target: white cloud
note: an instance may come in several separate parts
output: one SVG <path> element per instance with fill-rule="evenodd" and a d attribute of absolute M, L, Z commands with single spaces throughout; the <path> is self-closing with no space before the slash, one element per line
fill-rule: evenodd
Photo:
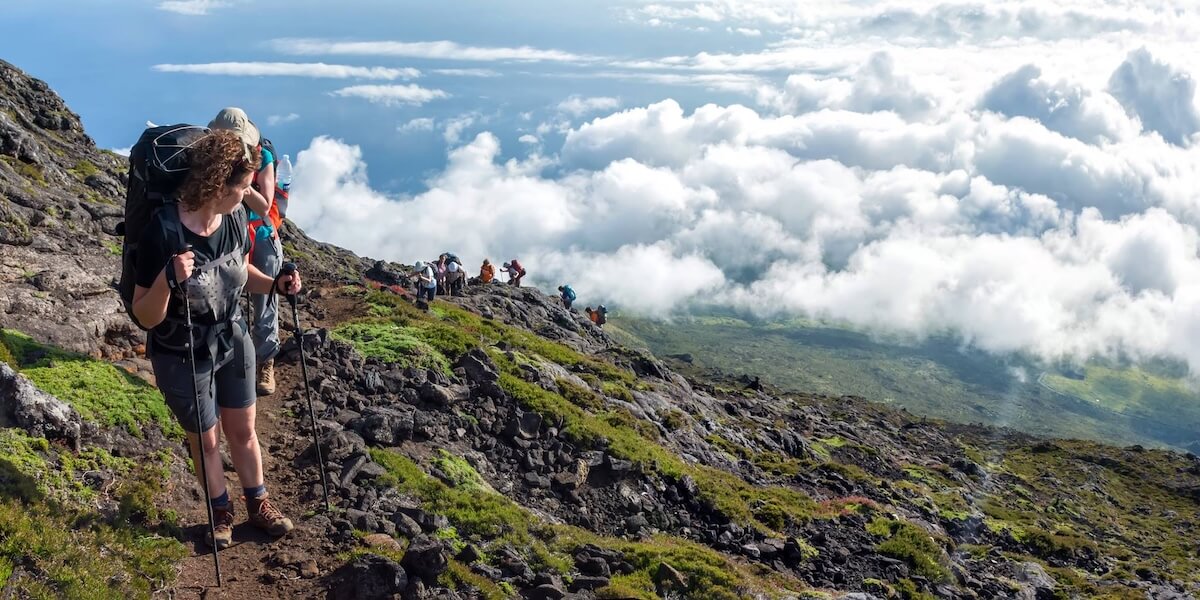
<path fill-rule="evenodd" d="M 399 105 L 422 105 L 436 99 L 448 98 L 449 94 L 441 90 L 424 88 L 414 84 L 406 85 L 362 85 L 346 87 L 330 93 L 331 95 L 341 97 L 362 98 L 371 102 L 388 106 Z"/>
<path fill-rule="evenodd" d="M 527 46 L 513 47 L 488 47 L 466 46 L 450 41 L 415 42 L 379 41 L 343 42 L 317 39 L 293 39 L 274 39 L 270 45 L 279 52 L 296 55 L 339 55 L 384 56 L 463 61 L 564 62 L 572 63 L 593 61 L 597 58 L 553 49 L 540 49 Z"/>
<path fill-rule="evenodd" d="M 434 119 L 426 117 L 415 118 L 399 126 L 397 131 L 404 133 L 420 131 L 431 131 L 434 129 L 435 123 Z"/>
<path fill-rule="evenodd" d="M 164 0 L 157 5 L 158 9 L 166 11 L 186 15 L 208 15 L 212 10 L 226 6 L 231 3 L 226 0 Z"/>
<path fill-rule="evenodd" d="M 420 76 L 420 70 L 409 68 L 364 67 L 319 63 L 251 62 L 220 62 L 199 64 L 159 64 L 152 66 L 153 70 L 161 72 L 186 73 L 209 75 L 242 76 L 281 76 L 343 79 L 348 78 L 385 80 L 412 79 Z"/>
<path fill-rule="evenodd" d="M 873 55 L 852 76 L 823 78 L 805 74 L 789 76 L 782 90 L 766 87 L 760 88 L 758 94 L 760 102 L 773 106 L 782 112 L 801 113 L 824 108 L 843 109 L 866 113 L 881 111 L 892 111 L 908 117 L 921 117 L 935 108 L 936 102 L 929 94 L 921 90 L 906 76 L 896 73 L 894 60 L 888 52 L 880 52 Z"/>
<path fill-rule="evenodd" d="M 443 134 L 445 141 L 449 144 L 458 144 L 461 140 L 463 132 L 468 128 L 475 124 L 478 118 L 477 114 L 468 114 L 450 119 L 446 122 Z"/>
<path fill-rule="evenodd" d="M 519 137 L 518 141 L 525 144 L 534 145 L 540 144 L 541 142 L 540 138 L 534 135 L 530 134 L 525 134 Z"/>
<path fill-rule="evenodd" d="M 271 115 L 267 117 L 267 124 L 270 126 L 277 126 L 282 124 L 294 122 L 300 119 L 300 115 L 296 113 L 289 113 L 284 115 Z"/>
<path fill-rule="evenodd" d="M 1109 83 L 1109 91 L 1117 98 L 1130 114 L 1139 118 L 1145 128 L 1159 133 L 1168 141 L 1177 145 L 1185 145 L 1200 128 L 1200 110 L 1196 105 L 1196 82 L 1189 74 L 1157 60 L 1144 47 L 1130 53 L 1127 59 L 1114 72 Z"/>
<path fill-rule="evenodd" d="M 611 110 L 620 106 L 620 100 L 613 97 L 583 97 L 574 95 L 558 104 L 557 109 L 561 112 L 575 117 L 579 117 L 591 113 Z"/>
<path fill-rule="evenodd" d="M 1039 67 L 1030 63 L 1001 78 L 982 98 L 980 107 L 1011 117 L 1022 116 L 1038 120 L 1046 128 L 1086 142 L 1095 144 L 1126 139 L 1137 133 L 1135 126 L 1125 115 L 1119 104 L 1107 93 L 1094 93 L 1080 84 L 1063 80 L 1053 81 L 1045 79 Z"/>
<path fill-rule="evenodd" d="M 435 69 L 431 72 L 442 75 L 465 77 L 492 78 L 501 76 L 500 72 L 488 69 L 466 68 L 449 68 L 445 69 Z"/>
<path fill-rule="evenodd" d="M 132 150 L 132 146 L 128 147 L 112 148 L 111 151 L 117 154 L 125 157 L 129 156 Z"/>

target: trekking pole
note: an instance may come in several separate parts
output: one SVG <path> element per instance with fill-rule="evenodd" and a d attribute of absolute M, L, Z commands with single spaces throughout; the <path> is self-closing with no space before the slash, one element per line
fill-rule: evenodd
<path fill-rule="evenodd" d="M 294 333 L 300 353 L 300 360 L 308 408 L 310 415 L 310 422 L 317 458 L 317 462 L 321 478 L 323 496 L 326 513 L 331 512 L 328 491 L 327 477 L 320 445 L 319 433 L 311 396 L 311 389 L 303 345 L 303 334 L 298 317 L 297 298 L 295 294 L 287 294 L 287 299 L 293 310 Z M 293 263 L 285 263 L 281 270 L 280 275 L 293 275 L 298 267 Z"/>
<path fill-rule="evenodd" d="M 190 307 L 190 299 L 186 290 L 181 290 L 185 307 L 185 323 L 188 334 L 187 346 L 189 354 L 189 362 L 191 369 L 193 394 L 200 462 L 201 478 L 204 495 L 204 502 L 207 514 L 210 538 L 213 545 L 213 557 L 215 574 L 218 588 L 222 586 L 222 579 L 215 535 L 215 521 L 207 473 L 205 453 L 203 442 L 203 426 L 201 414 L 200 400 L 196 373 L 194 344 L 194 332 Z M 181 253 L 185 253 L 191 250 L 191 246 L 187 245 Z M 175 268 L 172 260 L 170 268 Z"/>

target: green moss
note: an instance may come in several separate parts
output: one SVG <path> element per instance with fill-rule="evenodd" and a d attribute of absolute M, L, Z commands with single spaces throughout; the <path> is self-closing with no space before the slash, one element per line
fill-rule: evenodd
<path fill-rule="evenodd" d="M 406 457 L 393 451 L 374 449 L 371 452 L 374 459 L 389 471 L 382 482 L 403 492 L 417 496 L 423 500 L 427 511 L 445 515 L 458 532 L 469 540 L 502 540 L 516 547 L 529 547 L 537 541 L 534 532 L 538 526 L 536 520 L 530 518 L 526 512 L 501 495 L 469 486 L 453 487 L 427 475 L 420 467 Z"/>
<path fill-rule="evenodd" d="M 562 396 L 567 400 L 583 409 L 595 412 L 603 409 L 605 405 L 605 399 L 590 389 L 578 385 L 566 379 L 559 378 L 556 382 Z"/>
<path fill-rule="evenodd" d="M 84 159 L 77 162 L 75 166 L 67 171 L 82 181 L 91 176 L 99 173 L 100 171 L 97 167 L 88 160 Z"/>
<path fill-rule="evenodd" d="M 463 491 L 481 493 L 486 492 L 495 493 L 483 478 L 464 458 L 452 454 L 443 449 L 438 449 L 437 453 L 431 460 L 431 464 L 435 467 L 450 480 L 450 486 Z"/>
<path fill-rule="evenodd" d="M 901 579 L 895 583 L 895 590 L 903 600 L 936 600 L 936 597 L 928 593 L 921 592 L 915 583 L 908 579 Z"/>
<path fill-rule="evenodd" d="M 0 156 L 0 162 L 4 162 L 18 174 L 28 181 L 35 182 L 39 185 L 44 187 L 47 183 L 41 169 L 38 165 L 21 161 L 11 156 Z"/>
<path fill-rule="evenodd" d="M 442 584 L 450 588 L 459 590 L 466 589 L 475 590 L 482 600 L 508 600 L 520 597 L 510 585 L 507 590 L 488 579 L 471 571 L 470 567 L 456 560 L 451 560 L 448 569 L 443 575 Z"/>
<path fill-rule="evenodd" d="M 615 381 L 604 381 L 601 386 L 601 392 L 606 396 L 630 403 L 634 401 L 632 393 L 623 383 Z"/>
<path fill-rule="evenodd" d="M 524 380 L 515 361 L 505 353 L 493 348 L 490 353 L 501 372 L 499 382 L 502 388 L 527 409 L 563 420 L 565 433 L 583 446 L 594 447 L 603 439 L 609 452 L 621 458 L 632 461 L 646 471 L 676 479 L 689 474 L 696 481 L 703 499 L 732 519 L 768 531 L 776 531 L 789 522 L 802 522 L 816 515 L 817 505 L 812 499 L 797 491 L 781 487 L 756 487 L 727 472 L 701 465 L 687 464 L 647 435 L 608 415 L 592 414 L 562 397 Z"/>
<path fill-rule="evenodd" d="M 911 523 L 879 517 L 867 524 L 866 530 L 874 536 L 884 538 L 877 547 L 878 551 L 887 556 L 906 561 L 916 574 L 936 582 L 949 581 L 950 573 L 946 567 L 941 564 L 942 549 L 927 531 Z"/>
<path fill-rule="evenodd" d="M 25 335 L 8 330 L 0 330 L 0 339 L 8 348 L 18 367 L 38 388 L 71 404 L 83 418 L 107 426 L 122 426 L 134 435 L 141 435 L 141 428 L 148 424 L 158 425 L 167 435 L 182 436 L 182 431 L 173 418 L 159 391 L 144 381 L 108 363 L 38 344 Z"/>
<path fill-rule="evenodd" d="M 121 244 L 115 242 L 110 240 L 104 239 L 101 243 L 103 247 L 107 250 L 110 255 L 117 256 L 121 256 L 123 252 Z"/>
<path fill-rule="evenodd" d="M 659 417 L 664 427 L 669 431 L 674 432 L 679 430 L 686 426 L 687 422 L 687 417 L 685 412 L 673 408 L 661 411 L 660 410 Z"/>
<path fill-rule="evenodd" d="M 451 369 L 447 357 L 425 340 L 418 328 L 398 325 L 391 320 L 369 319 L 350 322 L 335 328 L 332 332 L 333 337 L 351 343 L 359 353 L 365 357 L 374 357 L 388 363 L 439 370 L 449 375 Z"/>
<path fill-rule="evenodd" d="M 380 482 L 420 499 L 428 511 L 445 515 L 454 529 L 453 538 L 478 543 L 486 548 L 500 544 L 526 549 L 536 564 L 565 573 L 572 567 L 571 554 L 579 544 L 593 544 L 622 552 L 635 568 L 635 573 L 613 577 L 610 587 L 601 593 L 604 597 L 656 598 L 652 575 L 661 563 L 667 563 L 689 577 L 689 598 L 703 591 L 705 598 L 740 598 L 739 590 L 799 590 L 801 586 L 792 580 L 749 572 L 749 568 L 733 563 L 709 547 L 668 536 L 657 536 L 638 542 L 603 537 L 575 527 L 543 524 L 539 518 L 502 495 L 468 485 L 450 486 L 428 475 L 414 462 L 395 451 L 372 449 L 372 456 L 389 471 Z M 464 575 L 467 569 L 452 567 L 451 578 L 459 584 L 476 588 L 482 592 L 494 594 L 498 591 Z M 466 481 L 478 476 L 468 465 L 457 464 L 449 468 Z M 435 459 L 439 469 L 460 461 L 441 456 Z M 499 593 L 509 594 L 500 586 Z M 452 536 L 443 529 L 442 536 Z"/>
<path fill-rule="evenodd" d="M 151 505 L 165 479 L 156 460 L 137 463 L 94 448 L 75 454 L 15 429 L 0 429 L 0 579 L 8 579 L 15 564 L 36 576 L 17 582 L 19 597 L 115 598 L 148 596 L 175 577 L 175 565 L 187 552 L 177 539 L 158 537 L 140 527 L 144 525 L 161 525 L 159 514 L 136 508 Z M 110 469 L 119 484 L 111 491 L 121 508 L 113 522 L 105 522 L 91 509 L 99 492 L 85 484 L 84 473 Z"/>
<path fill-rule="evenodd" d="M 88 525 L 72 521 L 43 507 L 0 499 L 0 555 L 10 564 L 18 564 L 44 578 L 44 584 L 24 579 L 20 587 L 28 586 L 20 596 L 82 598 L 107 598 L 148 597 L 176 577 L 175 564 L 187 555 L 187 550 L 175 539 L 152 536 L 143 532 L 97 524 Z"/>

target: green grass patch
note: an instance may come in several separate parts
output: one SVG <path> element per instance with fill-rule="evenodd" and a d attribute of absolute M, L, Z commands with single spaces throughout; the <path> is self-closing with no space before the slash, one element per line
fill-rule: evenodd
<path fill-rule="evenodd" d="M 460 534 L 473 541 L 499 540 L 519 548 L 530 546 L 538 542 L 534 530 L 536 523 L 524 510 L 503 496 L 468 486 L 452 487 L 428 475 L 415 463 L 406 457 L 393 451 L 372 449 L 372 457 L 388 471 L 380 483 L 421 498 L 425 503 L 426 510 L 446 516 Z"/>
<path fill-rule="evenodd" d="M 816 515 L 818 506 L 812 499 L 797 491 L 781 487 L 753 487 L 738 477 L 721 470 L 701 465 L 689 465 L 646 435 L 618 420 L 591 413 L 562 397 L 522 379 L 520 369 L 506 353 L 491 348 L 491 356 L 501 371 L 500 386 L 527 409 L 564 420 L 564 433 L 585 447 L 598 447 L 603 439 L 609 452 L 621 458 L 632 461 L 644 470 L 677 479 L 690 474 L 697 482 L 703 499 L 732 519 L 768 531 L 778 531 L 789 522 L 801 522 Z"/>
<path fill-rule="evenodd" d="M 742 597 L 742 590 L 773 591 L 803 589 L 796 581 L 734 563 L 706 546 L 664 535 L 637 542 L 605 537 L 575 527 L 544 524 L 538 517 L 501 495 L 467 485 L 453 487 L 427 474 L 413 461 L 393 450 L 372 449 L 372 457 L 388 470 L 380 482 L 421 499 L 426 510 L 446 516 L 453 527 L 453 537 L 479 544 L 485 548 L 500 544 L 525 549 L 536 564 L 565 573 L 572 568 L 571 552 L 580 544 L 593 544 L 622 552 L 635 568 L 634 574 L 614 577 L 610 586 L 600 593 L 602 597 L 656 598 L 652 576 L 664 561 L 689 577 L 688 596 L 731 600 Z M 472 576 L 465 565 L 452 566 L 447 577 L 461 586 L 475 587 L 488 598 L 507 598 L 510 592 L 501 587 L 488 585 Z M 452 467 L 467 481 L 477 476 L 469 465 Z M 440 470 L 449 463 L 444 455 L 433 460 Z"/>
<path fill-rule="evenodd" d="M 951 576 L 949 571 L 940 560 L 942 549 L 929 533 L 918 526 L 911 523 L 879 517 L 867 524 L 866 530 L 874 536 L 884 538 L 877 546 L 879 553 L 907 562 L 914 573 L 935 582 L 949 581 Z"/>
<path fill-rule="evenodd" d="M 153 508 L 153 499 L 161 490 L 165 455 L 139 463 L 129 459 L 115 457 L 95 447 L 76 454 L 15 429 L 0 429 L 0 569 L 3 580 L 9 578 L 16 565 L 34 576 L 13 582 L 19 597 L 48 598 L 146 598 L 175 577 L 175 564 L 187 554 L 185 547 L 173 537 L 161 537 L 143 529 L 142 525 L 163 525 L 168 531 L 176 528 Z M 118 482 L 110 491 L 121 507 L 113 521 L 105 522 L 92 508 L 99 491 L 85 485 L 85 473 L 109 468 Z"/>
<path fill-rule="evenodd" d="M 24 162 L 12 156 L 4 155 L 0 157 L 0 162 L 3 162 L 10 166 L 16 173 L 30 182 L 34 182 L 43 187 L 47 185 L 46 180 L 41 168 L 38 165 Z"/>
<path fill-rule="evenodd" d="M 75 166 L 67 171 L 82 181 L 93 175 L 100 173 L 100 170 L 92 163 L 86 159 L 78 161 Z"/>
<path fill-rule="evenodd" d="M 84 419 L 106 426 L 121 426 L 134 435 L 141 435 L 142 426 L 148 424 L 158 425 L 166 435 L 177 437 L 182 436 L 182 431 L 156 387 L 108 363 L 38 344 L 25 335 L 9 330 L 1 330 L 0 340 L 7 347 L 19 370 L 40 389 L 72 405 Z"/>
<path fill-rule="evenodd" d="M 399 365 L 438 370 L 447 374 L 451 372 L 449 360 L 425 339 L 420 328 L 400 325 L 391 320 L 379 319 L 364 319 L 346 323 L 336 328 L 331 332 L 334 338 L 349 342 L 362 356 L 377 358 L 385 362 Z"/>
<path fill-rule="evenodd" d="M 470 567 L 456 560 L 451 560 L 447 571 L 442 575 L 441 583 L 450 589 L 471 589 L 477 592 L 482 600 L 508 600 L 520 597 L 511 587 L 507 590 L 488 579 L 471 571 Z"/>
<path fill-rule="evenodd" d="M 480 493 L 495 493 L 482 477 L 464 458 L 454 455 L 443 449 L 438 449 L 437 453 L 431 460 L 431 464 L 448 477 L 451 486 L 462 491 Z"/>

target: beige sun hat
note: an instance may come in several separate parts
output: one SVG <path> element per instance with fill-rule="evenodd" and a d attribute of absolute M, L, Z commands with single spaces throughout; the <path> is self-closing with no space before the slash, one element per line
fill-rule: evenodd
<path fill-rule="evenodd" d="M 208 128 L 212 130 L 230 130 L 235 132 L 249 148 L 257 147 L 261 140 L 260 131 L 248 117 L 244 110 L 236 107 L 228 107 L 221 110 L 213 120 L 209 123 Z"/>

